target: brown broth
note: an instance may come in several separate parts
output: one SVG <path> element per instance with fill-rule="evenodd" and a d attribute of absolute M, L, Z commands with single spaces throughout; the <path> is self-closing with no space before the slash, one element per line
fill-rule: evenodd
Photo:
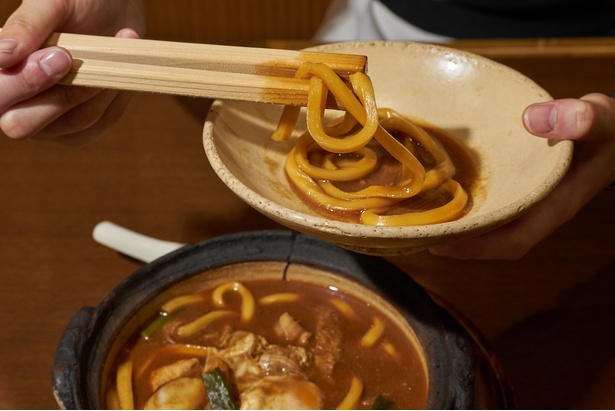
<path fill-rule="evenodd" d="M 213 335 L 229 325 L 234 329 L 248 331 L 265 337 L 269 343 L 283 346 L 290 344 L 272 331 L 274 325 L 282 313 L 287 312 L 307 330 L 313 333 L 316 328 L 318 310 L 326 307 L 336 313 L 342 338 L 341 357 L 334 367 L 331 377 L 322 376 L 312 362 L 305 371 L 308 376 L 324 393 L 324 408 L 333 409 L 341 402 L 348 390 L 352 376 L 357 376 L 363 381 L 364 390 L 361 402 L 358 407 L 364 409 L 369 408 L 379 394 L 395 402 L 395 408 L 406 409 L 423 408 L 426 402 L 428 380 L 420 354 L 414 343 L 385 315 L 375 310 L 371 305 L 339 291 L 300 281 L 262 280 L 250 280 L 241 283 L 248 288 L 257 301 L 260 297 L 275 293 L 296 293 L 302 297 L 298 303 L 278 303 L 270 305 L 257 304 L 254 320 L 247 323 L 240 322 L 238 316 L 212 323 L 203 331 L 191 337 L 180 337 L 163 328 L 147 340 L 138 335 L 134 336 L 125 348 L 117 363 L 122 362 L 129 354 L 133 357 L 135 379 L 134 386 L 135 406 L 140 409 L 152 393 L 143 377 L 158 367 L 187 357 L 180 355 L 153 354 L 170 342 L 195 345 L 208 345 L 217 340 Z M 172 329 L 171 322 L 186 323 L 214 309 L 220 309 L 211 303 L 212 288 L 198 292 L 205 297 L 203 302 L 188 306 L 172 317 L 165 327 Z M 364 349 L 358 342 L 370 327 L 375 315 L 385 323 L 385 333 L 374 347 Z M 241 300 L 237 293 L 227 292 L 224 296 L 225 308 L 240 312 Z M 345 316 L 331 304 L 330 299 L 342 300 L 352 307 L 356 315 L 351 318 Z M 382 341 L 387 341 L 395 347 L 396 353 L 393 357 L 382 348 Z M 316 348 L 314 334 L 305 346 L 312 357 Z"/>
<path fill-rule="evenodd" d="M 479 176 L 478 167 L 470 151 L 453 135 L 432 125 L 415 120 L 411 120 L 416 124 L 420 125 L 429 135 L 440 143 L 446 151 L 455 167 L 454 179 L 459 182 L 468 194 L 469 199 L 465 211 L 465 215 L 472 208 L 473 198 L 479 187 Z M 401 165 L 376 142 L 372 141 L 367 145 L 377 152 L 379 159 L 379 166 L 365 179 L 346 182 L 334 182 L 335 186 L 345 191 L 358 191 L 372 185 L 393 185 L 400 181 Z M 434 196 L 426 196 L 421 194 L 389 208 L 385 214 L 397 214 L 422 211 L 432 209 L 445 204 L 450 200 L 450 195 Z M 361 212 L 346 212 L 324 207 L 314 202 L 300 190 L 299 191 L 289 179 L 289 183 L 298 197 L 311 208 L 318 213 L 337 220 L 355 223 L 360 223 Z M 427 170 L 434 166 L 434 161 L 422 146 L 416 144 L 415 149 L 415 155 Z M 392 135 L 399 140 L 405 139 L 403 133 L 395 130 Z M 339 155 L 343 158 L 350 155 Z"/>

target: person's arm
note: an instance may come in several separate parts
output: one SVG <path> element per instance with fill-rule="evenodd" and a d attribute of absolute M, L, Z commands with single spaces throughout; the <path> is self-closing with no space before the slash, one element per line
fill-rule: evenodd
<path fill-rule="evenodd" d="M 38 50 L 52 32 L 66 32 L 138 38 L 144 31 L 143 0 L 74 0 L 54 1 L 24 0 L 20 6 L 5 22 L 0 33 L 0 131 L 9 137 L 19 139 L 33 137 L 43 139 L 53 139 L 70 144 L 81 144 L 101 134 L 119 118 L 128 100 L 128 95 L 114 91 L 62 86 L 55 84 L 69 71 L 73 60 L 67 51 L 57 47 Z"/>
<path fill-rule="evenodd" d="M 523 256 L 537 244 L 547 237 L 558 227 L 572 218 L 599 192 L 615 180 L 615 100 L 605 95 L 594 93 L 578 99 L 564 99 L 543 103 L 535 104 L 527 108 L 523 115 L 523 121 L 527 130 L 537 136 L 555 140 L 574 140 L 575 144 L 572 164 L 566 175 L 557 187 L 542 201 L 528 212 L 513 222 L 486 234 L 454 244 L 430 248 L 430 252 L 436 255 L 447 256 L 460 259 L 517 259 Z"/>

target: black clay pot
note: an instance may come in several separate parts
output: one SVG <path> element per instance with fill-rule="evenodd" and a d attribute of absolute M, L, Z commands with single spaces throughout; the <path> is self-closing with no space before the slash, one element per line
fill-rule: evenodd
<path fill-rule="evenodd" d="M 356 254 L 319 239 L 286 231 L 259 231 L 229 235 L 186 246 L 142 267 L 116 287 L 97 308 L 86 307 L 79 311 L 71 320 L 60 341 L 53 367 L 53 391 L 60 406 L 66 409 L 101 409 L 103 370 L 119 332 L 143 306 L 165 290 L 209 270 L 241 262 L 272 261 L 313 266 L 359 282 L 363 286 L 382 296 L 398 309 L 411 325 L 425 354 L 429 381 L 427 409 L 474 409 L 475 363 L 471 338 L 460 324 L 431 299 L 429 295 L 406 274 L 381 258 Z"/>

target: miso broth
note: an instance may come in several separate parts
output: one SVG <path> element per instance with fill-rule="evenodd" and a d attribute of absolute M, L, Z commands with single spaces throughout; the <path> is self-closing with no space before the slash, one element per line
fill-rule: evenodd
<path fill-rule="evenodd" d="M 390 318 L 370 304 L 338 289 L 295 280 L 248 279 L 239 281 L 223 281 L 211 287 L 170 296 L 160 304 L 159 314 L 147 319 L 121 349 L 110 371 L 106 392 L 106 406 L 110 408 L 165 408 L 182 407 L 206 410 L 210 405 L 203 374 L 216 371 L 223 381 L 235 407 L 242 408 L 299 408 L 334 409 L 339 407 L 369 409 L 376 403 L 399 409 L 423 408 L 426 404 L 428 379 L 420 347 Z"/>

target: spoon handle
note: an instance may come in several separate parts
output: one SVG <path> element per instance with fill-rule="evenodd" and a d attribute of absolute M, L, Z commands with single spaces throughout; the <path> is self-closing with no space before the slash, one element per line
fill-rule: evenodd
<path fill-rule="evenodd" d="M 97 224 L 93 231 L 93 237 L 95 241 L 112 249 L 126 255 L 147 263 L 152 261 L 185 245 L 186 244 L 161 240 L 150 237 L 125 228 L 108 221 L 104 221 Z"/>

